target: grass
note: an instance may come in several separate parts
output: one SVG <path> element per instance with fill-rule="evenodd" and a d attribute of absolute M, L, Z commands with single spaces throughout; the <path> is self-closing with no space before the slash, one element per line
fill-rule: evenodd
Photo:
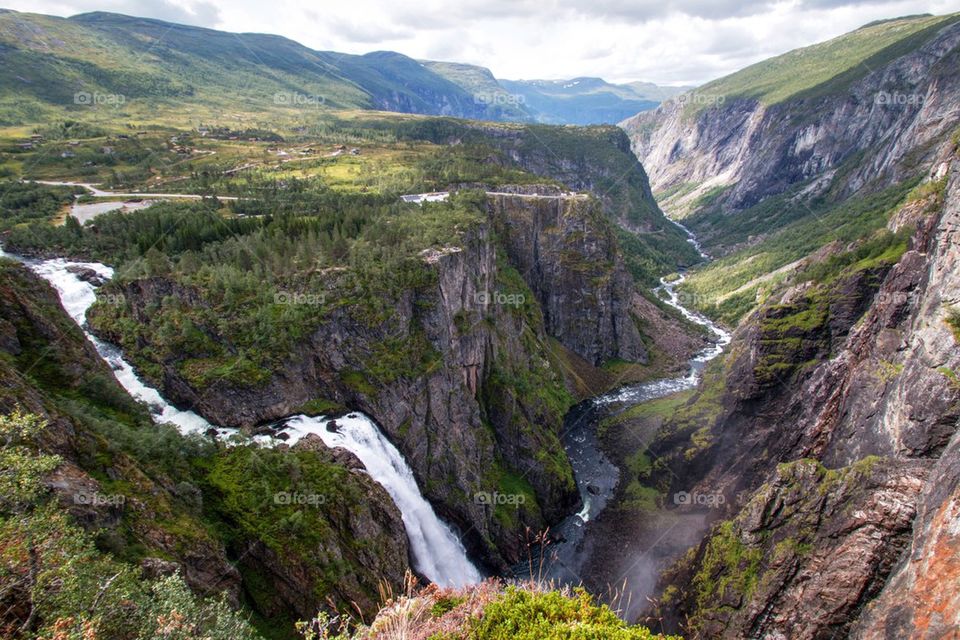
<path fill-rule="evenodd" d="M 956 341 L 960 343 L 960 309 L 954 308 L 950 308 L 947 312 L 946 321 L 952 332 Z"/>
<path fill-rule="evenodd" d="M 696 595 L 697 618 L 708 617 L 710 612 L 721 608 L 725 594 L 732 592 L 748 599 L 759 579 L 762 550 L 746 546 L 740 539 L 732 521 L 724 521 L 713 530 L 699 567 L 691 582 L 691 589 Z"/>
<path fill-rule="evenodd" d="M 826 264 L 812 267 L 809 278 L 823 280 L 846 262 L 863 260 L 886 261 L 899 257 L 907 245 L 904 235 L 874 235 L 887 224 L 891 214 L 905 202 L 917 181 L 909 181 L 874 194 L 853 198 L 838 204 L 824 205 L 810 209 L 797 206 L 782 208 L 787 198 L 772 198 L 757 207 L 739 214 L 724 232 L 731 242 L 736 242 L 746 234 L 755 220 L 763 220 L 767 211 L 778 210 L 784 213 L 763 222 L 758 234 L 778 223 L 785 225 L 778 231 L 773 231 L 756 244 L 743 248 L 690 273 L 681 290 L 689 295 L 700 311 L 729 325 L 734 325 L 784 279 L 795 274 L 794 268 L 778 275 L 777 270 L 786 267 L 832 242 L 842 245 L 860 243 L 859 248 L 828 260 Z M 794 220 L 784 223 L 784 217 L 795 216 Z"/>

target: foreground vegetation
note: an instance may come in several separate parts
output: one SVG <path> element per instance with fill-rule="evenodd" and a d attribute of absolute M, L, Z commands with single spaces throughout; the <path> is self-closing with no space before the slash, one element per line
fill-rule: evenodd
<path fill-rule="evenodd" d="M 0 546 L 0 602 L 9 607 L 0 620 L 3 636 L 58 640 L 125 639 L 167 639 L 254 640 L 262 637 L 245 614 L 233 608 L 222 595 L 204 597 L 193 594 L 178 573 L 151 579 L 134 565 L 98 548 L 96 537 L 75 524 L 44 486 L 44 478 L 63 462 L 59 457 L 42 452 L 37 445 L 47 424 L 38 416 L 17 411 L 0 417 Z M 606 638 L 624 640 L 663 639 L 644 628 L 627 626 L 610 608 L 595 604 L 584 591 L 557 591 L 530 584 L 506 587 L 494 580 L 466 589 L 413 589 L 414 580 L 408 574 L 409 595 L 388 599 L 372 624 L 356 629 L 356 620 L 324 614 L 296 626 L 305 639 L 332 638 L 434 638 L 474 640 Z M 249 487 L 226 500 L 250 501 Z M 244 472 L 232 462 L 224 461 L 231 474 Z M 243 523 L 260 517 L 255 510 L 244 514 Z M 297 542 L 311 549 L 316 544 L 299 535 Z"/>
<path fill-rule="evenodd" d="M 599 605 L 582 589 L 556 588 L 533 581 L 506 586 L 496 580 L 490 580 L 473 587 L 458 589 L 443 589 L 433 586 L 418 590 L 410 582 L 404 595 L 389 597 L 377 617 L 369 624 L 354 630 L 345 630 L 344 621 L 324 616 L 299 625 L 307 640 L 393 640 L 402 638 L 408 640 L 653 640 L 680 640 L 675 636 L 658 635 L 643 627 L 626 625 L 607 605 Z"/>
<path fill-rule="evenodd" d="M 62 463 L 59 457 L 38 451 L 37 444 L 47 425 L 39 416 L 18 412 L 0 416 L 0 564 L 0 601 L 7 610 L 0 619 L 0 631 L 4 637 L 25 637 L 63 640 L 101 638 L 197 638 L 251 640 L 258 637 L 243 615 L 229 607 L 222 597 L 203 598 L 192 593 L 178 574 L 145 580 L 136 567 L 98 549 L 94 536 L 79 527 L 59 508 L 44 484 L 45 477 Z"/>

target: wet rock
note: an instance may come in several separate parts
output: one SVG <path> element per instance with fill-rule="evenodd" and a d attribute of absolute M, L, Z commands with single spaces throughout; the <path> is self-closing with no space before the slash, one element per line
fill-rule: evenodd
<path fill-rule="evenodd" d="M 102 286 L 108 281 L 100 275 L 94 270 L 90 268 L 77 265 L 71 265 L 67 267 L 67 271 L 77 276 L 82 281 L 89 283 L 96 287 Z"/>

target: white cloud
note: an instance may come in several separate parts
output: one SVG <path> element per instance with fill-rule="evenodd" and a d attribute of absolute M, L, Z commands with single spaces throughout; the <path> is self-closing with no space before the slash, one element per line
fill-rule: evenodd
<path fill-rule="evenodd" d="M 468 3 L 451 0 L 273 0 L 267 4 L 259 0 L 5 0 L 12 9 L 65 15 L 94 10 L 113 11 L 244 32 L 263 32 L 283 35 L 316 49 L 360 53 L 376 50 L 395 50 L 416 58 L 434 58 L 489 66 L 497 77 L 558 79 L 586 75 L 603 77 L 612 81 L 645 80 L 666 84 L 699 84 L 768 57 L 835 36 L 874 20 L 910 14 L 960 12 L 960 0 L 657 0 L 484 0 Z"/>

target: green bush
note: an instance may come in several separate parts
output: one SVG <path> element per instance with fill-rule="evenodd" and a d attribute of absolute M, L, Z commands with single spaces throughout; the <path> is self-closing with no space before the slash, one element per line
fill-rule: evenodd
<path fill-rule="evenodd" d="M 570 598 L 556 591 L 539 592 L 509 587 L 502 597 L 486 606 L 480 618 L 473 623 L 467 637 L 473 640 L 616 640 L 630 640 L 667 639 L 641 627 L 632 627 L 623 622 L 608 606 L 595 604 L 590 596 L 582 589 L 577 589 Z"/>

